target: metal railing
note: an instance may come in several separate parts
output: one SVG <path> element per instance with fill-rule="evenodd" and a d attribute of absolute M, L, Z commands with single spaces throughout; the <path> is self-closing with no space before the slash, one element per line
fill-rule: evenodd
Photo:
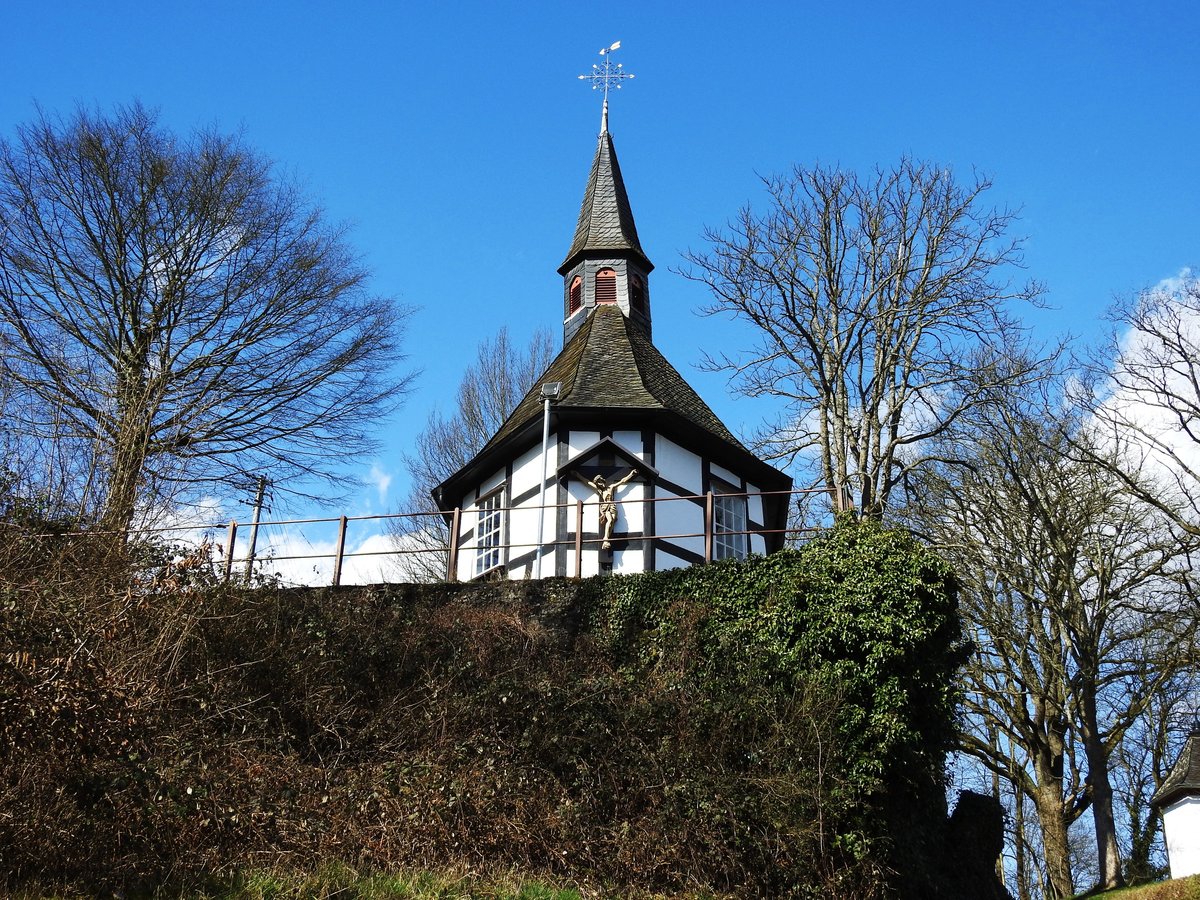
<path fill-rule="evenodd" d="M 441 559 L 439 567 L 448 581 L 456 581 L 460 553 L 479 549 L 461 538 L 463 515 L 475 513 L 473 508 L 457 508 L 447 513 L 408 513 L 269 520 L 242 523 L 235 520 L 213 524 L 164 526 L 130 530 L 130 536 L 156 537 L 191 547 L 209 547 L 218 577 L 225 581 L 243 579 L 249 584 L 255 572 L 278 575 L 279 563 L 330 562 L 332 571 L 321 582 L 337 586 L 342 584 L 347 561 L 382 558 L 390 561 L 398 577 L 380 580 L 405 582 L 403 560 L 416 556 L 424 557 L 426 573 L 433 568 L 429 561 Z M 752 536 L 783 536 L 783 543 L 815 530 L 813 526 L 786 526 L 782 528 L 717 529 L 715 509 L 716 497 L 783 498 L 789 508 L 795 498 L 822 492 L 813 488 L 787 491 L 682 495 L 619 501 L 618 506 L 631 505 L 686 503 L 703 508 L 703 525 L 700 531 L 613 532 L 613 540 L 627 541 L 703 539 L 703 562 L 713 562 L 717 535 L 725 539 L 743 535 L 748 546 Z M 543 541 L 549 555 L 566 546 L 572 556 L 574 577 L 582 576 L 584 554 L 604 542 L 603 534 L 589 535 L 584 525 L 588 512 L 597 519 L 600 499 L 576 500 L 566 503 L 521 505 L 498 508 L 507 517 L 513 513 L 529 516 L 544 515 L 547 510 L 567 510 L 573 525 L 567 537 Z M 333 533 L 331 550 L 315 552 L 293 552 L 292 544 L 312 546 L 311 531 L 322 530 Z M 378 528 L 360 538 L 359 550 L 346 550 L 353 529 L 363 523 L 383 523 L 398 522 L 398 527 L 381 532 Z M 510 541 L 506 528 L 503 541 L 489 546 L 502 550 L 502 558 L 511 558 L 515 552 L 536 551 L 537 541 Z M 257 534 L 285 528 L 282 537 L 268 534 L 265 548 L 259 551 Z M 372 538 L 381 538 L 390 545 L 382 549 L 363 549 Z M 76 532 L 55 537 L 85 536 L 96 532 Z M 306 579 L 291 579 L 296 583 L 314 583 Z M 200 533 L 199 541 L 187 536 Z M 418 534 L 419 542 L 409 539 Z"/>

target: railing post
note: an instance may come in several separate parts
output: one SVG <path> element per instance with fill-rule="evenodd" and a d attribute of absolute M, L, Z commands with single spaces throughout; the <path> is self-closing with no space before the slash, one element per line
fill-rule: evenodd
<path fill-rule="evenodd" d="M 339 530 L 338 534 L 332 584 L 334 586 L 340 586 L 346 536 L 347 528 L 347 516 L 341 515 L 339 522 Z"/>
<path fill-rule="evenodd" d="M 228 525 L 226 545 L 226 554 L 224 566 L 223 580 L 228 583 L 231 577 L 237 528 L 237 524 L 236 520 L 231 520 Z"/>
<path fill-rule="evenodd" d="M 714 493 L 710 490 L 706 495 L 704 521 L 704 548 L 705 563 L 711 563 L 713 558 L 713 534 L 714 512 Z"/>
<path fill-rule="evenodd" d="M 582 556 L 583 526 L 584 516 L 583 509 L 584 505 L 582 500 L 577 500 L 576 507 L 575 545 L 574 549 L 575 561 L 575 576 L 577 579 L 582 577 Z"/>
<path fill-rule="evenodd" d="M 453 511 L 448 559 L 447 581 L 454 583 L 457 579 L 461 507 L 456 507 Z"/>

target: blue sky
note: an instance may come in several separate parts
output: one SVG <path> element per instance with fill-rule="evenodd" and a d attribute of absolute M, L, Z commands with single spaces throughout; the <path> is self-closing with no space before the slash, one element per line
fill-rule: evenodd
<path fill-rule="evenodd" d="M 433 406 L 449 407 L 459 375 L 479 342 L 506 323 L 518 338 L 541 324 L 561 334 L 561 283 L 555 270 L 568 248 L 598 130 L 599 97 L 574 77 L 592 67 L 600 47 L 622 40 L 617 60 L 638 77 L 613 98 L 611 125 L 643 244 L 657 268 L 652 281 L 656 342 L 734 430 L 752 430 L 767 410 L 727 396 L 723 377 L 694 372 L 702 348 L 737 347 L 745 337 L 725 322 L 694 315 L 706 299 L 702 288 L 671 273 L 685 248 L 702 246 L 701 231 L 761 197 L 757 176 L 817 162 L 867 169 L 909 154 L 953 167 L 966 180 L 975 168 L 994 179 L 991 202 L 1020 209 L 1029 276 L 1046 283 L 1051 310 L 1030 314 L 1029 323 L 1047 340 L 1064 331 L 1092 337 L 1109 302 L 1200 262 L 1200 60 L 1200 6 L 1192 2 L 935 3 L 931 2 L 584 3 L 46 2 L 7 0 L 0 11 L 6 42 L 0 61 L 0 135 L 34 116 L 34 102 L 51 112 L 68 112 L 79 103 L 107 108 L 139 98 L 179 132 L 210 124 L 234 132 L 301 181 L 332 217 L 352 225 L 351 240 L 375 274 L 375 290 L 417 307 L 408 342 L 412 364 L 424 373 L 400 417 L 380 425 L 386 449 L 361 467 L 363 478 L 394 476 L 387 493 L 365 489 L 348 512 L 391 512 L 405 490 L 401 455 Z"/>

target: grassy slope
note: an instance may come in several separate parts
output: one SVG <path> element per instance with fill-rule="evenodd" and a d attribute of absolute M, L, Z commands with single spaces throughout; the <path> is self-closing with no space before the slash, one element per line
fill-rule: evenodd
<path fill-rule="evenodd" d="M 393 874 L 358 875 L 351 867 L 332 863 L 314 874 L 284 874 L 262 871 L 249 872 L 212 880 L 208 885 L 170 890 L 160 890 L 151 895 L 155 900 L 289 900 L 446 900 L 591 900 L 612 895 L 605 890 L 593 887 L 570 888 L 552 887 L 542 881 L 513 874 L 488 878 L 474 875 L 420 872 Z M 27 888 L 12 896 L 9 900 L 84 900 L 92 895 L 81 893 L 44 892 L 34 888 Z M 629 893 L 628 888 L 621 888 L 621 896 L 630 900 L 666 900 L 668 895 L 649 892 Z M 715 900 L 714 894 L 670 894 L 670 900 Z"/>
<path fill-rule="evenodd" d="M 1099 900 L 1200 900 L 1200 875 L 1115 891 L 1092 896 Z"/>

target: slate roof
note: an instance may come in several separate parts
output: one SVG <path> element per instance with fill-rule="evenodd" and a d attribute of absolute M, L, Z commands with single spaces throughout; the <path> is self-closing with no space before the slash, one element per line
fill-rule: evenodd
<path fill-rule="evenodd" d="M 532 420 L 540 420 L 542 414 L 541 383 L 562 381 L 562 392 L 555 406 L 558 411 L 587 408 L 603 409 L 624 408 L 648 409 L 672 412 L 723 440 L 745 450 L 742 445 L 646 336 L 641 327 L 627 319 L 615 304 L 597 307 L 488 444 L 487 449 Z"/>
<path fill-rule="evenodd" d="M 542 383 L 562 382 L 561 395 L 552 408 L 558 421 L 592 418 L 610 428 L 629 427 L 629 422 L 640 419 L 662 432 L 686 431 L 693 442 L 700 438 L 713 457 L 731 460 L 735 467 L 754 474 L 765 489 L 785 489 L 791 485 L 790 478 L 756 458 L 728 429 L 652 343 L 638 323 L 628 320 L 615 304 L 597 307 L 489 442 L 472 461 L 438 488 L 441 508 L 452 508 L 475 477 L 483 477 L 499 463 L 524 448 L 520 446 L 540 439 L 543 412 Z"/>
<path fill-rule="evenodd" d="M 645 265 L 648 273 L 653 267 L 641 247 L 631 208 L 610 134 L 606 130 L 600 134 L 597 149 L 589 175 L 573 241 L 566 258 L 559 271 L 562 275 L 573 265 L 579 255 L 591 251 L 625 251 L 635 253 Z"/>
<path fill-rule="evenodd" d="M 1194 726 L 1184 746 L 1178 759 L 1161 786 L 1151 799 L 1151 804 L 1159 808 L 1169 806 L 1177 800 L 1190 795 L 1200 795 L 1200 726 Z"/>

